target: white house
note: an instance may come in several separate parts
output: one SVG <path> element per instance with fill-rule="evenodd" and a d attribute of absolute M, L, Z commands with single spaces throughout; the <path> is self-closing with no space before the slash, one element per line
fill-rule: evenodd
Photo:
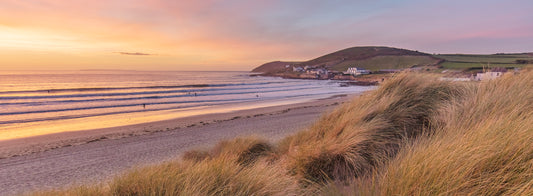
<path fill-rule="evenodd" d="M 350 69 L 349 67 L 345 73 L 348 74 L 354 75 L 369 74 L 370 72 L 371 71 L 360 68 L 354 67 L 350 67 Z"/>
<path fill-rule="evenodd" d="M 483 73 L 477 73 L 476 77 L 475 78 L 476 81 L 489 80 L 490 80 L 500 77 L 505 73 L 503 72 L 487 72 Z"/>
<path fill-rule="evenodd" d="M 304 68 L 300 67 L 293 67 L 293 71 L 296 72 L 303 72 L 304 70 Z"/>

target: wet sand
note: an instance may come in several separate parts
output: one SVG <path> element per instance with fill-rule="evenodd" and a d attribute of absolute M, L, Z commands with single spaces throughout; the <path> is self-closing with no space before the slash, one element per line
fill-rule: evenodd
<path fill-rule="evenodd" d="M 0 195 L 10 195 L 29 191 L 51 189 L 80 184 L 105 181 L 133 167 L 157 163 L 178 158 L 182 152 L 196 148 L 206 148 L 215 144 L 220 140 L 234 138 L 240 136 L 254 135 L 275 141 L 311 125 L 325 112 L 331 111 L 340 104 L 350 99 L 353 95 L 346 97 L 336 97 L 303 103 L 246 110 L 226 113 L 202 115 L 171 120 L 119 127 L 77 132 L 68 132 L 14 140 L 0 141 L 0 176 Z"/>

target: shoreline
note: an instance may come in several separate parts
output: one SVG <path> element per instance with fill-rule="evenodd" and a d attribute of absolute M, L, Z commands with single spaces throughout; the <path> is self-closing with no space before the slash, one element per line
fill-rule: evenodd
<path fill-rule="evenodd" d="M 114 127 L 55 133 L 0 141 L 0 159 L 3 159 L 47 151 L 64 147 L 75 146 L 103 140 L 114 140 L 137 136 L 153 134 L 158 132 L 175 131 L 180 129 L 206 125 L 243 118 L 251 118 L 266 115 L 273 115 L 280 112 L 285 112 L 288 110 L 309 107 L 319 107 L 319 105 L 326 105 L 337 104 L 360 94 L 361 93 L 349 94 L 337 95 L 326 98 L 312 100 L 299 103 L 294 103 L 282 105 L 262 107 L 250 109 L 246 109 L 227 112 L 207 114 L 203 114 L 164 120 Z"/>
<path fill-rule="evenodd" d="M 389 78 L 392 76 L 389 74 L 370 74 L 357 77 L 352 76 L 336 78 L 318 78 L 315 76 L 304 75 L 289 73 L 260 73 L 256 74 L 249 75 L 251 76 L 274 77 L 280 77 L 286 79 L 295 79 L 318 80 L 328 80 L 345 81 L 343 84 L 346 86 L 376 86 L 383 82 L 382 79 Z"/>
<path fill-rule="evenodd" d="M 178 159 L 181 154 L 192 149 L 200 149 L 212 147 L 221 141 L 239 137 L 256 136 L 263 138 L 271 142 L 275 142 L 310 126 L 325 114 L 331 112 L 340 105 L 361 94 L 351 94 L 344 96 L 332 96 L 328 98 L 293 104 L 260 108 L 224 113 L 204 115 L 116 128 L 77 132 L 71 132 L 0 142 L 1 152 L 6 153 L 6 143 L 22 145 L 11 149 L 12 156 L 0 160 L 0 176 L 7 176 L 0 179 L 0 195 L 11 195 L 43 190 L 58 189 L 80 185 L 106 182 L 131 169 L 161 163 L 167 161 Z"/>

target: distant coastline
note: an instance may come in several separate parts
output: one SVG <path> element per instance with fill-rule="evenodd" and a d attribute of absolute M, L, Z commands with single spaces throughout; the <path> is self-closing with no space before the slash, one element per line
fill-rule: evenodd
<path fill-rule="evenodd" d="M 286 79 L 301 79 L 322 80 L 334 80 L 351 81 L 343 83 L 343 85 L 369 86 L 374 86 L 379 84 L 380 82 L 380 76 L 383 78 L 383 77 L 387 77 L 388 78 L 390 76 L 379 75 L 372 75 L 370 78 L 369 76 L 365 77 L 358 78 L 351 76 L 349 76 L 341 78 L 329 78 L 323 79 L 325 78 L 316 77 L 312 75 L 299 75 L 288 73 L 256 73 L 249 75 L 251 76 L 255 76 L 276 77 L 280 77 Z"/>
<path fill-rule="evenodd" d="M 533 63 L 533 53 L 502 53 L 486 55 L 454 54 L 430 54 L 411 50 L 378 46 L 367 46 L 365 47 L 354 47 L 341 50 L 310 60 L 301 62 L 293 61 L 275 61 L 263 64 L 253 69 L 254 75 L 299 79 L 338 80 L 348 80 L 357 85 L 376 85 L 390 78 L 395 73 L 406 71 L 412 72 L 435 73 L 441 73 L 445 77 L 455 77 L 464 78 L 473 77 L 488 70 L 498 70 L 498 72 L 522 68 Z"/>

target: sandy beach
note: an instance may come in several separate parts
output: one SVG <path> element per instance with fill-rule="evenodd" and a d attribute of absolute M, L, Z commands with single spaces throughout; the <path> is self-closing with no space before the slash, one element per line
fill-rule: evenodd
<path fill-rule="evenodd" d="M 254 135 L 275 141 L 310 125 L 324 113 L 332 110 L 355 95 L 339 96 L 302 103 L 253 109 L 224 113 L 202 115 L 163 121 L 119 127 L 85 131 L 60 133 L 20 139 L 0 141 L 0 195 L 7 195 L 36 190 L 51 189 L 91 182 L 98 182 L 109 179 L 118 174 L 133 167 L 159 163 L 163 161 L 175 159 L 184 151 L 196 148 L 206 148 L 215 144 L 220 140 L 234 138 L 240 136 Z"/>

